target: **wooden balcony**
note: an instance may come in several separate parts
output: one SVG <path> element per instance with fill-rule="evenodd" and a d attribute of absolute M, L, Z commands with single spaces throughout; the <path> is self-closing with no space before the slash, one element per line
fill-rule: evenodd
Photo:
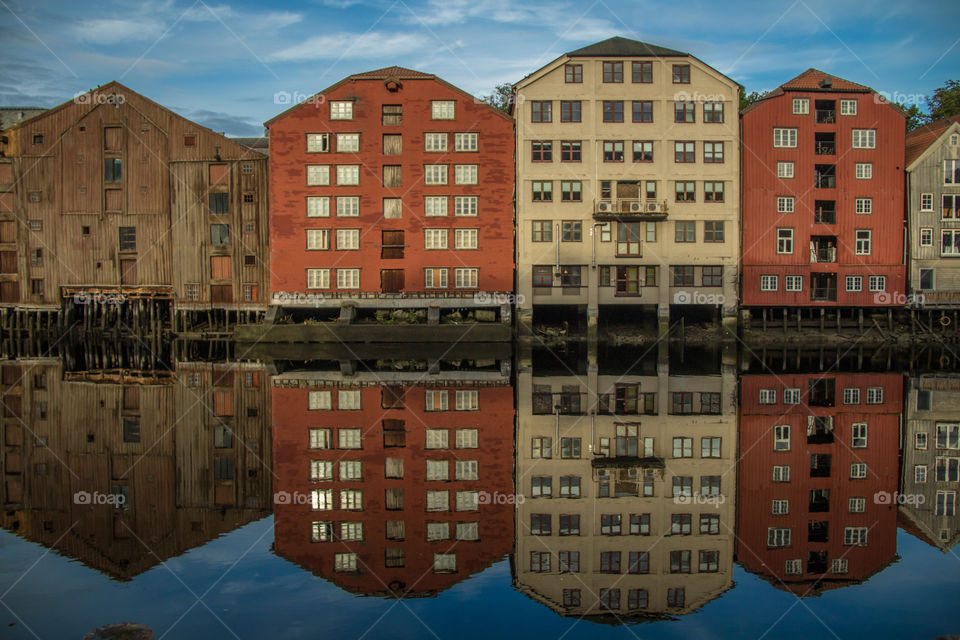
<path fill-rule="evenodd" d="M 614 220 L 621 221 L 643 221 L 662 220 L 667 218 L 668 208 L 666 200 L 649 200 L 637 198 L 612 198 L 597 200 L 594 204 L 594 219 L 600 221 Z"/>

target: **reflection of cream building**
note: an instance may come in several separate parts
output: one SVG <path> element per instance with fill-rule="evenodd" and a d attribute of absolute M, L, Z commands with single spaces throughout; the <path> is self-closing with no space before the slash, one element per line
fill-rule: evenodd
<path fill-rule="evenodd" d="M 529 323 L 535 307 L 569 305 L 587 309 L 588 323 L 595 323 L 602 305 L 644 305 L 666 319 L 671 305 L 685 306 L 695 304 L 722 308 L 726 317 L 735 315 L 739 248 L 739 186 L 738 85 L 692 55 L 641 42 L 616 37 L 565 54 L 522 79 L 516 86 L 518 311 L 521 322 Z"/>
<path fill-rule="evenodd" d="M 945 552 L 955 546 L 960 538 L 960 519 L 957 512 L 957 495 L 960 478 L 960 375 L 938 375 L 909 378 L 908 385 L 905 434 L 904 432 L 900 491 L 905 497 L 923 495 L 923 504 L 918 504 L 913 500 L 900 506 L 900 513 L 915 525 L 906 529 Z"/>
<path fill-rule="evenodd" d="M 607 616 L 652 617 L 690 613 L 731 587 L 736 483 L 736 379 L 732 364 L 718 367 L 715 375 L 670 375 L 663 357 L 650 375 L 605 375 L 590 367 L 585 375 L 539 376 L 526 370 L 518 373 L 517 489 L 526 499 L 517 507 L 515 585 L 523 592 L 564 615 L 589 616 L 598 621 Z"/>

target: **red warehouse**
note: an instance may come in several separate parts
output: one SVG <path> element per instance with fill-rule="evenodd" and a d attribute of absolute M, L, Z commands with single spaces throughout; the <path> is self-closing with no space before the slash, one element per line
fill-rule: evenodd
<path fill-rule="evenodd" d="M 513 389 L 508 384 L 484 382 L 447 386 L 391 385 L 378 378 L 366 380 L 318 380 L 313 373 L 298 379 L 296 374 L 284 374 L 274 379 L 274 403 L 275 553 L 357 594 L 413 597 L 434 595 L 508 555 L 513 547 Z"/>
<path fill-rule="evenodd" d="M 818 595 L 821 590 L 864 581 L 895 559 L 900 425 L 902 405 L 903 377 L 895 374 L 851 373 L 812 374 L 746 375 L 741 379 L 740 445 L 737 559 L 746 569 L 799 596 Z"/>
<path fill-rule="evenodd" d="M 488 294 L 512 292 L 514 275 L 513 236 L 514 161 L 513 122 L 510 116 L 430 74 L 394 67 L 349 76 L 267 122 L 270 140 L 272 195 L 270 219 L 271 250 L 278 260 L 272 270 L 273 303 L 285 307 L 450 309 L 500 305 L 506 298 Z"/>
<path fill-rule="evenodd" d="M 904 304 L 905 280 L 904 251 L 904 175 L 905 117 L 900 109 L 886 102 L 871 89 L 811 68 L 765 96 L 742 112 L 743 169 L 742 174 L 742 305 L 746 307 L 886 307 Z"/>

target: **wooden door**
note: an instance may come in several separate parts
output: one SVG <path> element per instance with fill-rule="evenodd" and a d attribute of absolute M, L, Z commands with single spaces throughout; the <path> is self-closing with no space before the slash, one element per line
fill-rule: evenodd
<path fill-rule="evenodd" d="M 398 293 L 403 291 L 404 287 L 404 270 L 400 269 L 386 269 L 381 271 L 381 291 L 385 293 Z"/>
<path fill-rule="evenodd" d="M 137 261 L 134 259 L 120 259 L 121 281 L 121 285 L 137 285 Z"/>

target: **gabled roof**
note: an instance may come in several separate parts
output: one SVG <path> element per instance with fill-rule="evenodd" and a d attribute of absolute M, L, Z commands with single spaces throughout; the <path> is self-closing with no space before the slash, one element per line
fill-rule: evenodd
<path fill-rule="evenodd" d="M 269 138 L 265 137 L 230 137 L 229 139 L 249 149 L 268 155 L 269 151 Z"/>
<path fill-rule="evenodd" d="M 760 99 L 741 111 L 744 114 L 766 101 L 793 91 L 801 92 L 842 93 L 864 93 L 878 95 L 874 90 L 867 86 L 852 82 L 813 68 L 810 68 L 785 83 L 763 95 Z M 902 115 L 906 115 L 901 107 L 880 97 L 879 99 Z"/>
<path fill-rule="evenodd" d="M 951 128 L 953 124 L 960 123 L 960 114 L 952 116 L 923 125 L 914 130 L 907 133 L 906 138 L 906 157 L 905 161 L 907 168 L 939 139 L 947 129 Z"/>
<path fill-rule="evenodd" d="M 436 79 L 435 75 L 394 65 L 389 67 L 351 75 L 345 80 L 356 79 Z"/>
<path fill-rule="evenodd" d="M 643 42 L 617 36 L 567 53 L 567 57 L 684 57 L 690 54 L 683 52 Z"/>

